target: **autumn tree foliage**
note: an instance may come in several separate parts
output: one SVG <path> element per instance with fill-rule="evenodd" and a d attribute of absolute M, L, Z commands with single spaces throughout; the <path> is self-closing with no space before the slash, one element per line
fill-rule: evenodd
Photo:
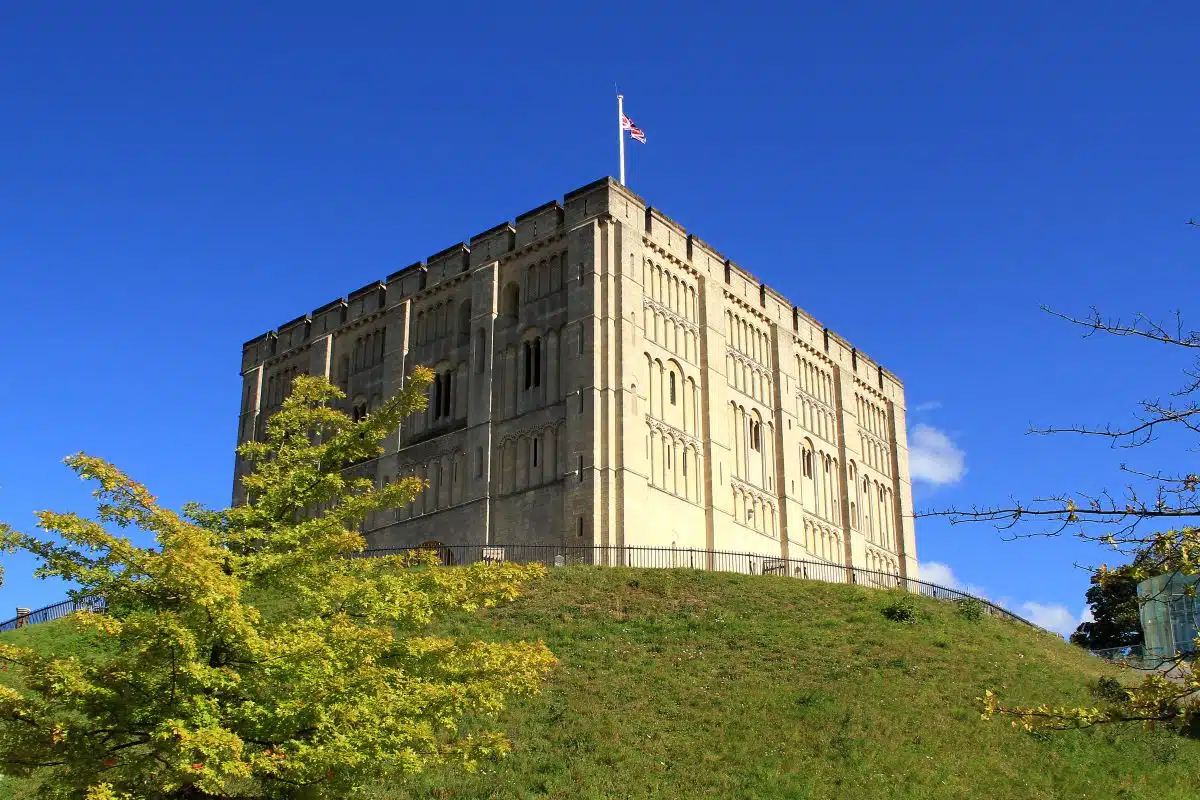
<path fill-rule="evenodd" d="M 1184 382 L 1164 397 L 1142 400 L 1129 422 L 1123 424 L 1077 425 L 1032 430 L 1036 434 L 1070 434 L 1106 440 L 1114 449 L 1131 451 L 1130 461 L 1119 466 L 1121 489 L 1084 490 L 982 507 L 933 511 L 920 515 L 948 517 L 951 523 L 990 522 L 1014 537 L 1071 535 L 1108 547 L 1126 566 L 1113 570 L 1102 564 L 1093 571 L 1093 582 L 1103 593 L 1120 582 L 1128 586 L 1169 571 L 1189 576 L 1200 572 L 1200 470 L 1195 464 L 1200 428 L 1200 332 L 1186 329 L 1179 314 L 1171 323 L 1161 323 L 1141 314 L 1130 320 L 1107 319 L 1094 309 L 1088 316 L 1078 318 L 1049 312 L 1083 329 L 1087 336 L 1102 335 L 1136 339 L 1150 346 L 1171 348 L 1183 357 Z M 1191 647 L 1147 665 L 1159 670 L 1100 708 L 1006 707 L 997 693 L 989 690 L 981 700 L 985 718 L 998 714 L 1014 717 L 1014 723 L 1028 729 L 1082 727 L 1107 723 L 1139 723 L 1190 730 L 1200 729 L 1200 680 L 1188 651 L 1200 650 L 1200 639 Z M 1138 462 L 1139 449 L 1169 434 L 1185 446 L 1179 461 L 1170 467 Z M 1163 676 L 1169 672 L 1177 676 L 1175 681 Z M 1143 379 L 1143 371 L 1129 373 Z M 1152 596 L 1147 602 L 1165 602 Z"/>
<path fill-rule="evenodd" d="M 497 733 L 466 733 L 463 717 L 487 718 L 501 710 L 510 696 L 535 692 L 555 659 L 541 642 L 493 643 L 430 635 L 430 623 L 450 610 L 473 610 L 511 601 L 541 568 L 507 563 L 441 568 L 432 555 L 356 559 L 365 544 L 357 528 L 369 513 L 407 505 L 424 485 L 410 477 L 381 487 L 345 468 L 380 455 L 382 441 L 412 412 L 422 409 L 432 373 L 418 368 L 400 392 L 364 420 L 355 422 L 333 406 L 341 392 L 323 378 L 299 377 L 283 406 L 267 423 L 265 440 L 241 445 L 254 470 L 244 480 L 249 502 L 219 511 L 189 505 L 180 513 L 161 507 L 147 489 L 101 459 L 79 453 L 66 460 L 71 469 L 96 485 L 96 518 L 48 511 L 38 513 L 38 536 L 3 530 L 5 545 L 30 551 L 43 561 L 37 573 L 75 582 L 78 596 L 104 599 L 109 613 L 73 615 L 69 623 L 90 631 L 98 644 L 85 655 L 43 655 L 0 643 L 0 660 L 18 675 L 17 688 L 0 688 L 0 772 L 42 778 L 45 798 L 340 798 L 356 796 L 372 777 L 410 773 L 450 759 L 470 767 L 478 757 L 504 753 L 509 742 Z M 135 528 L 154 542 L 144 547 L 123 534 Z"/>

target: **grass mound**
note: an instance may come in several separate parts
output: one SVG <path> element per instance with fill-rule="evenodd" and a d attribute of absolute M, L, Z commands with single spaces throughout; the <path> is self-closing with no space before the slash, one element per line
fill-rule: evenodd
<path fill-rule="evenodd" d="M 507 608 L 446 620 L 441 631 L 497 640 L 543 638 L 561 661 L 541 696 L 514 704 L 500 721 L 515 742 L 515 753 L 472 774 L 440 769 L 375 788 L 378 798 L 838 798 L 1169 798 L 1194 796 L 1200 742 L 1116 727 L 1033 736 L 1014 729 L 1004 720 L 982 722 L 974 699 L 992 687 L 1007 703 L 1096 704 L 1092 689 L 1099 679 L 1123 674 L 1045 633 L 920 598 L 900 600 L 895 593 L 792 579 L 685 571 L 567 567 L 554 570 L 526 596 Z M 51 624 L 16 632 L 32 646 L 64 645 Z M 0 781 L 0 796 L 20 797 L 18 784 Z"/>

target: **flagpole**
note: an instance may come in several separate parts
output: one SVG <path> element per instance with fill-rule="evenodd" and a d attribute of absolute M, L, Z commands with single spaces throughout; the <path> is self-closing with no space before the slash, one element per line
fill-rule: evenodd
<path fill-rule="evenodd" d="M 624 127 L 623 122 L 624 118 L 623 109 L 623 94 L 617 94 L 618 112 L 618 129 L 620 166 L 619 171 L 619 180 L 621 185 L 625 185 L 625 158 L 624 135 Z"/>

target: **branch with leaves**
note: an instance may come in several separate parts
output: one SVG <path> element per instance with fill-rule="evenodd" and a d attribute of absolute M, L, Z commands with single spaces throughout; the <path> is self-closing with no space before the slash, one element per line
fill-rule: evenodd
<path fill-rule="evenodd" d="M 916 516 L 946 518 L 952 524 L 990 522 L 1008 538 L 1070 535 L 1106 546 L 1134 563 L 1122 569 L 1121 578 L 1138 582 L 1169 571 L 1187 577 L 1200 572 L 1200 472 L 1154 469 L 1121 463 L 1119 468 L 1126 486 L 1120 491 L 1101 490 L 1053 493 L 1027 501 L 1012 499 L 1007 503 L 926 511 Z M 1128 321 L 1105 318 L 1095 309 L 1082 318 L 1044 309 L 1054 316 L 1083 329 L 1085 338 L 1103 334 L 1175 348 L 1190 360 L 1182 370 L 1187 380 L 1166 399 L 1142 400 L 1131 421 L 1124 425 L 1076 425 L 1030 429 L 1031 435 L 1072 434 L 1107 440 L 1113 449 L 1135 450 L 1158 440 L 1169 429 L 1187 435 L 1200 433 L 1200 332 L 1187 329 L 1178 313 L 1170 323 L 1157 322 L 1142 314 Z M 1153 668 L 1176 675 L 1174 682 L 1157 674 L 1149 676 L 1140 687 L 1129 689 L 1107 709 L 1028 707 L 1005 708 L 991 692 L 981 699 L 985 718 L 999 713 L 1015 717 L 1020 726 L 1053 728 L 1089 726 L 1102 723 L 1135 722 L 1185 727 L 1200 718 L 1200 685 L 1186 653 L 1164 654 Z M 1094 581 L 1103 587 L 1112 572 L 1104 564 L 1095 571 Z M 1140 602 L 1161 602 L 1161 598 L 1141 598 Z M 1200 637 L 1192 646 L 1200 651 Z"/>
<path fill-rule="evenodd" d="M 0 763 L 5 773 L 41 777 L 45 798 L 205 798 L 354 797 L 372 777 L 410 773 L 450 758 L 466 765 L 507 750 L 507 739 L 493 731 L 469 735 L 461 730 L 464 717 L 486 718 L 500 712 L 509 697 L 535 692 L 555 659 L 541 642 L 492 643 L 431 635 L 430 625 L 447 611 L 480 609 L 509 602 L 542 573 L 541 567 L 504 563 L 445 568 L 429 553 L 383 558 L 352 558 L 365 547 L 357 527 L 368 514 L 409 504 L 424 486 L 418 478 L 380 487 L 344 468 L 381 454 L 380 441 L 424 405 L 431 372 L 417 368 L 399 393 L 362 421 L 353 421 L 333 405 L 343 394 L 325 379 L 302 376 L 266 427 L 265 440 L 240 446 L 254 469 L 244 480 L 249 502 L 217 511 L 189 504 L 180 514 L 160 506 L 147 489 L 101 459 L 79 453 L 66 461 L 80 477 L 98 484 L 96 517 L 39 511 L 40 536 L 3 529 L 3 546 L 27 550 L 42 561 L 36 573 L 77 583 L 76 597 L 103 598 L 109 614 L 80 613 L 67 618 L 93 641 L 87 655 L 45 655 L 0 643 L 0 658 L 20 680 L 0 690 Z M 153 546 L 140 546 L 122 533 L 131 528 L 153 537 Z"/>

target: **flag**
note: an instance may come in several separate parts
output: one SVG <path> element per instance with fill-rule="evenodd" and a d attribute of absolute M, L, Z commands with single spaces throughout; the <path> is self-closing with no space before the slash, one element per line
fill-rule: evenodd
<path fill-rule="evenodd" d="M 630 137 L 642 143 L 646 143 L 646 137 L 644 132 L 634 124 L 632 120 L 626 116 L 622 114 L 622 127 L 630 132 Z"/>

